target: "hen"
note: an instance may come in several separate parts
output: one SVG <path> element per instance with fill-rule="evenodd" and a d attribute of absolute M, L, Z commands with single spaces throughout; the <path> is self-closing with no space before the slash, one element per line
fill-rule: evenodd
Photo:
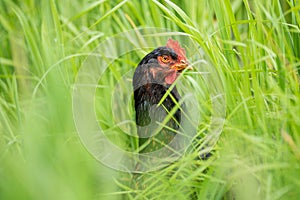
<path fill-rule="evenodd" d="M 167 42 L 166 46 L 160 47 L 157 48 L 148 54 L 141 60 L 136 69 L 133 78 L 134 101 L 136 116 L 136 121 L 139 139 L 139 153 L 145 153 L 152 152 L 168 146 L 175 136 L 180 126 L 182 112 L 178 102 L 180 101 L 180 96 L 175 86 L 172 85 L 184 69 L 188 68 L 188 63 L 185 50 L 181 48 L 178 42 L 170 39 Z M 163 156 L 167 155 L 158 155 Z"/>

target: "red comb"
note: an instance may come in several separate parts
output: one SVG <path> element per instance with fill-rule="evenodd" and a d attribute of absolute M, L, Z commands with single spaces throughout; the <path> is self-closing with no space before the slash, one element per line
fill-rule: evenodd
<path fill-rule="evenodd" d="M 168 40 L 166 46 L 167 47 L 172 49 L 176 52 L 178 56 L 178 60 L 185 60 L 186 62 L 186 52 L 184 48 L 181 48 L 181 47 L 178 42 L 179 41 L 172 40 L 171 38 L 169 39 Z"/>

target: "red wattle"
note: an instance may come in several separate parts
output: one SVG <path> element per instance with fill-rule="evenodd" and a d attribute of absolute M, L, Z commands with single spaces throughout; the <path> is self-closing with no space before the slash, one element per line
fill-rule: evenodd
<path fill-rule="evenodd" d="M 168 75 L 165 77 L 165 81 L 167 84 L 171 84 L 175 81 L 177 77 L 177 73 L 175 69 L 174 71 L 173 71 Z"/>

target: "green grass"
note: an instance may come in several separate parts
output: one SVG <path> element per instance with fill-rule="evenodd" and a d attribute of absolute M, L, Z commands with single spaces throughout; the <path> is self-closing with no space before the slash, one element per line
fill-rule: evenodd
<path fill-rule="evenodd" d="M 300 195 L 300 90 L 300 5 L 298 0 L 253 0 L 155 1 L 87 1 L 29 0 L 21 1 L 1 0 L 0 6 L 0 199 L 185 199 L 298 199 Z M 175 163 L 161 170 L 146 173 L 142 175 L 146 189 L 138 191 L 129 184 L 132 174 L 111 169 L 97 161 L 83 145 L 77 132 L 73 118 L 72 105 L 72 94 L 77 75 L 86 60 L 100 43 L 122 32 L 137 28 L 148 27 L 165 28 L 171 31 L 188 34 L 189 38 L 179 37 L 181 43 L 186 49 L 191 62 L 200 61 L 194 72 L 185 74 L 178 84 L 183 95 L 186 88 L 195 93 L 201 117 L 199 121 L 197 135 L 202 136 L 209 135 L 211 115 L 218 114 L 223 115 L 223 110 L 214 110 L 209 95 L 214 92 L 214 86 L 222 89 L 225 99 L 224 106 L 226 113 L 223 130 L 209 160 L 195 159 L 198 151 L 203 151 L 203 140 L 196 140 L 187 153 Z M 133 121 L 132 108 L 119 109 L 120 105 L 131 106 L 126 93 L 113 97 L 111 91 L 115 89 L 123 74 L 133 70 L 141 58 L 151 50 L 142 41 L 138 32 L 134 38 L 124 34 L 124 39 L 133 42 L 143 49 L 123 55 L 111 65 L 98 83 L 96 95 L 96 106 L 97 120 L 111 140 L 123 148 L 130 148 L 137 144 L 123 132 L 133 127 L 125 124 L 120 128 L 114 126 L 128 117 Z M 111 45 L 103 55 L 115 55 L 127 48 L 119 45 Z M 157 33 L 153 38 L 152 44 L 165 44 L 166 40 Z M 211 79 L 205 79 L 205 75 L 199 75 L 204 65 L 213 75 Z M 113 98 L 121 98 L 121 103 L 114 108 L 110 108 Z M 124 83 L 131 84 L 130 73 Z M 120 115 L 114 116 L 112 111 L 119 110 Z M 131 87 L 123 84 L 124 90 Z M 202 59 L 207 64 L 200 64 Z"/>

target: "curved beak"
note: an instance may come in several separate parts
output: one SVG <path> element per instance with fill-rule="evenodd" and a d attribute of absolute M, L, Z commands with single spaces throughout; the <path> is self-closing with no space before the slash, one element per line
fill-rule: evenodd
<path fill-rule="evenodd" d="M 190 67 L 188 62 L 183 60 L 182 59 L 179 63 L 175 63 L 175 64 L 171 66 L 171 69 L 174 69 L 180 73 L 181 72 L 186 69 L 191 70 L 194 68 Z"/>

